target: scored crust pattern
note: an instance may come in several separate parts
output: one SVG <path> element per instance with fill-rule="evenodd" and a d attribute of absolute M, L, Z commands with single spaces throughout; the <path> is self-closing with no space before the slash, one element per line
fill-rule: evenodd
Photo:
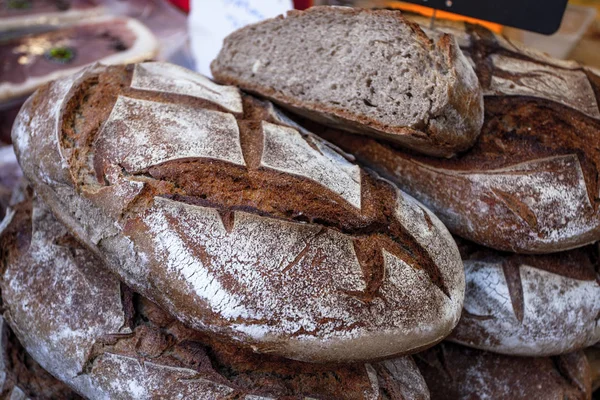
<path fill-rule="evenodd" d="M 499 353 L 526 356 L 545 356 L 561 354 L 587 347 L 600 340 L 600 284 L 597 279 L 593 258 L 594 250 L 590 247 L 552 255 L 524 256 L 481 250 L 465 257 L 466 289 L 464 309 L 461 320 L 451 336 L 451 340 L 470 346 Z"/>
<path fill-rule="evenodd" d="M 587 76 L 581 68 L 575 69 L 557 69 L 557 67 L 514 58 L 501 54 L 493 54 L 490 58 L 494 67 L 493 75 L 488 89 L 483 94 L 490 95 L 528 96 L 546 99 L 555 102 L 565 104 L 572 108 L 580 111 L 593 118 L 600 119 L 600 113 L 594 91 Z"/>
<path fill-rule="evenodd" d="M 196 157 L 214 158 L 241 165 L 245 165 L 239 140 L 239 131 L 235 118 L 232 114 L 215 111 L 183 107 L 179 105 L 167 104 L 135 99 L 119 96 L 95 143 L 109 157 L 111 162 L 121 166 L 133 173 L 167 161 Z M 163 133 L 161 136 L 151 134 L 159 125 Z"/>
<path fill-rule="evenodd" d="M 340 154 L 318 141 L 309 142 L 295 129 L 269 123 L 263 121 L 262 126 L 264 137 L 264 147 L 260 165 L 266 167 L 297 175 L 303 176 L 318 182 L 342 197 L 356 208 L 361 209 L 361 191 L 360 168 L 344 159 Z M 311 145 L 317 148 L 311 151 Z"/>
<path fill-rule="evenodd" d="M 18 204 L 0 237 L 0 241 L 6 250 L 1 280 L 3 300 L 10 322 L 27 348 L 43 366 L 87 398 L 134 398 L 255 399 L 272 400 L 285 397 L 305 399 L 315 396 L 326 398 L 376 400 L 385 394 L 390 399 L 428 399 L 428 390 L 411 358 L 398 358 L 379 363 L 342 365 L 313 365 L 254 353 L 219 341 L 185 327 L 155 305 L 124 286 L 88 251 L 82 248 L 39 200 L 32 205 L 31 201 Z"/>
<path fill-rule="evenodd" d="M 150 63 L 138 64 L 134 69 L 131 83 L 131 87 L 137 89 L 170 93 L 176 93 L 200 98 L 208 100 L 218 104 L 229 111 L 235 113 L 242 113 L 243 109 L 241 97 L 238 90 L 234 87 L 218 85 L 202 75 L 195 73 L 184 68 L 169 64 L 159 63 Z"/>
<path fill-rule="evenodd" d="M 501 250 L 525 253 L 543 253 L 566 250 L 594 242 L 600 237 L 599 183 L 600 153 L 596 144 L 600 131 L 600 110 L 598 106 L 600 78 L 576 63 L 556 60 L 515 45 L 481 27 L 469 25 L 462 30 L 449 26 L 442 27 L 443 32 L 456 33 L 477 74 L 484 91 L 486 116 L 480 137 L 470 150 L 452 159 L 445 160 L 409 154 L 385 143 L 313 127 L 315 131 L 357 157 L 359 161 L 381 173 L 432 209 L 453 233 L 487 246 Z"/>
<path fill-rule="evenodd" d="M 270 105 L 235 92 L 220 92 L 217 103 L 206 99 L 216 91 L 196 90 L 191 97 L 168 91 L 168 82 L 154 91 L 152 74 L 169 67 L 146 68 L 153 63 L 127 68 L 98 69 L 84 72 L 65 85 L 60 82 L 49 88 L 65 98 L 55 115 L 61 145 L 44 138 L 69 166 L 69 170 L 51 171 L 56 166 L 25 167 L 38 190 L 65 223 L 91 248 L 96 250 L 124 280 L 192 327 L 211 331 L 244 344 L 251 343 L 255 351 L 268 351 L 303 360 L 353 360 L 392 355 L 433 343 L 444 337 L 457 321 L 463 294 L 462 266 L 453 240 L 435 216 L 388 183 L 360 170 L 329 144 L 291 126 Z M 145 74 L 144 91 L 130 87 L 131 78 L 139 70 Z M 237 97 L 244 105 L 241 114 L 228 114 L 222 104 L 235 104 Z M 38 132 L 23 130 L 37 121 L 23 122 L 15 130 L 17 137 Z M 16 138 L 22 156 L 29 139 Z M 177 72 L 179 88 L 183 86 L 183 74 Z M 393 279 L 396 272 L 405 279 Z M 40 177 L 40 170 L 50 178 Z"/>

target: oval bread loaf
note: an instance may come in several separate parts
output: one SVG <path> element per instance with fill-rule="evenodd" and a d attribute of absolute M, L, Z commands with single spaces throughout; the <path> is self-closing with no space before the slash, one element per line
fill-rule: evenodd
<path fill-rule="evenodd" d="M 600 140 L 600 111 L 597 104 L 600 93 L 600 78 L 576 63 L 557 60 L 515 46 L 481 27 L 470 27 L 473 31 L 463 33 L 464 49 L 474 64 L 485 94 L 485 119 L 481 135 L 472 149 L 450 160 L 414 155 L 396 148 L 393 144 L 333 131 L 324 132 L 324 137 L 356 156 L 358 160 L 391 180 L 433 210 L 453 233 L 492 248 L 521 253 L 545 253 L 568 250 L 600 240 L 600 204 L 598 172 L 600 165 L 600 148 L 594 144 Z"/>
<path fill-rule="evenodd" d="M 458 321 L 464 294 L 464 274 L 459 252 L 450 234 L 434 215 L 390 183 L 360 169 L 325 141 L 287 125 L 271 105 L 240 94 L 236 88 L 220 86 L 193 72 L 166 63 L 148 63 L 125 67 L 94 67 L 68 79 L 57 81 L 32 96 L 21 110 L 12 133 L 20 163 L 39 195 L 82 242 L 92 249 L 131 287 L 152 299 L 189 326 L 254 349 L 306 361 L 345 361 L 373 359 L 412 352 L 435 343 L 448 335 Z"/>
<path fill-rule="evenodd" d="M 501 355 L 469 348 L 446 342 L 444 342 L 414 357 L 429 387 L 432 399 L 459 400 L 475 399 L 518 400 L 543 399 L 548 400 L 582 400 L 591 399 L 591 388 L 590 367 L 583 352 L 576 352 L 554 357 L 520 357 Z"/>
<path fill-rule="evenodd" d="M 415 24 L 406 20 L 399 11 L 383 10 L 366 10 L 337 7 L 313 7 L 306 11 L 291 11 L 286 15 L 241 28 L 227 37 L 219 54 L 210 67 L 216 81 L 234 85 L 267 98 L 295 112 L 317 121 L 355 133 L 373 135 L 425 154 L 448 157 L 471 146 L 479 134 L 483 119 L 482 93 L 475 74 L 452 36 L 444 34 L 434 42 Z"/>
<path fill-rule="evenodd" d="M 0 316 L 0 398 L 12 400 L 27 400 L 31 399 L 42 400 L 81 400 L 79 396 L 63 383 L 55 378 L 46 371 L 26 352 L 2 316 Z"/>
<path fill-rule="evenodd" d="M 526 356 L 551 356 L 582 349 L 600 341 L 600 282 L 598 278 L 598 258 L 597 245 L 550 255 L 522 255 L 502 253 L 466 243 L 459 247 L 463 256 L 466 278 L 465 302 L 460 322 L 452 333 L 450 340 L 472 347 L 504 354 Z"/>
<path fill-rule="evenodd" d="M 42 203 L 24 202 L 15 207 L 0 239 L 0 246 L 5 249 L 1 284 L 3 302 L 8 319 L 25 346 L 42 365 L 88 399 L 226 399 L 263 400 L 288 399 L 353 399 L 376 400 L 384 397 L 391 400 L 429 399 L 428 389 L 410 356 L 372 364 L 332 365 L 314 365 L 263 355 L 222 343 L 204 334 L 187 328 L 149 301 L 124 286 L 87 250 L 81 247 Z"/>

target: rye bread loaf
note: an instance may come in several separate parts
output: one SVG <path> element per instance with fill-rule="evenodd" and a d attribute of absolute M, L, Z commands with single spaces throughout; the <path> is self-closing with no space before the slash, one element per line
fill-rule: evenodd
<path fill-rule="evenodd" d="M 469 400 L 474 399 L 519 400 L 541 399 L 548 400 L 591 400 L 591 389 L 590 368 L 583 352 L 576 352 L 554 357 L 519 357 L 502 355 L 468 348 L 455 344 L 444 342 L 415 356 L 415 360 L 429 387 L 432 399 L 441 400 Z"/>
<path fill-rule="evenodd" d="M 390 183 L 360 169 L 324 141 L 286 125 L 271 105 L 241 94 L 236 88 L 220 86 L 189 70 L 163 63 L 147 63 L 126 67 L 97 66 L 43 88 L 28 100 L 14 124 L 13 140 L 21 166 L 38 193 L 62 222 L 132 288 L 159 304 L 189 326 L 254 349 L 305 361 L 346 361 L 372 359 L 408 353 L 433 344 L 447 336 L 458 321 L 464 294 L 463 264 L 452 237 L 434 215 Z"/>
<path fill-rule="evenodd" d="M 600 222 L 598 169 L 600 165 L 600 147 L 595 145 L 600 139 L 600 113 L 597 99 L 600 94 L 600 78 L 576 63 L 557 60 L 514 45 L 481 27 L 470 26 L 470 30 L 463 33 L 464 50 L 473 62 L 485 95 L 485 119 L 481 135 L 472 149 L 452 159 L 444 160 L 416 155 L 400 150 L 392 144 L 330 130 L 323 136 L 356 156 L 359 161 L 381 173 L 432 209 L 453 233 L 492 248 L 522 253 L 545 253 L 567 250 L 600 240 Z"/>
<path fill-rule="evenodd" d="M 27 349 L 43 366 L 88 399 L 237 399 L 254 400 L 285 399 L 429 399 L 427 388 L 412 359 L 408 356 L 372 364 L 331 365 L 309 364 L 255 353 L 220 342 L 207 335 L 187 328 L 149 301 L 119 282 L 92 253 L 80 246 L 42 203 L 24 202 L 15 207 L 0 239 L 0 245 L 5 249 L 1 284 L 6 317 Z"/>
<path fill-rule="evenodd" d="M 460 322 L 452 333 L 450 340 L 472 347 L 504 354 L 526 356 L 550 356 L 579 350 L 600 341 L 600 287 L 597 244 L 574 250 L 548 255 L 520 255 L 499 252 L 469 243 L 458 242 L 465 268 L 466 289 L 464 306 Z"/>
<path fill-rule="evenodd" d="M 218 56 L 210 66 L 216 81 L 234 85 L 267 98 L 292 111 L 325 124 L 360 134 L 366 134 L 387 139 L 402 146 L 430 155 L 448 157 L 471 147 L 480 131 L 483 119 L 482 93 L 474 73 L 452 36 L 444 34 L 433 42 L 417 25 L 406 20 L 399 11 L 383 10 L 368 10 L 334 7 L 313 7 L 306 11 L 291 11 L 286 15 L 241 28 L 227 37 Z"/>
<path fill-rule="evenodd" d="M 82 398 L 74 392 L 67 386 L 55 378 L 42 368 L 24 349 L 4 319 L 0 315 L 0 398 L 12 400 L 78 400 Z"/>

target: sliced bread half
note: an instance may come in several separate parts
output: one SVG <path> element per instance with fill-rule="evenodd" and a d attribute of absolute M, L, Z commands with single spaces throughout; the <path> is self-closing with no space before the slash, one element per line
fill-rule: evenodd
<path fill-rule="evenodd" d="M 211 66 L 215 79 L 270 99 L 284 107 L 319 122 L 352 132 L 372 135 L 393 141 L 405 147 L 430 155 L 448 157 L 471 146 L 479 134 L 483 121 L 483 98 L 477 77 L 452 36 L 444 34 L 433 41 L 415 24 L 405 19 L 400 12 L 388 10 L 366 10 L 338 7 L 314 7 L 304 12 L 296 11 L 240 29 L 226 38 L 222 50 Z"/>

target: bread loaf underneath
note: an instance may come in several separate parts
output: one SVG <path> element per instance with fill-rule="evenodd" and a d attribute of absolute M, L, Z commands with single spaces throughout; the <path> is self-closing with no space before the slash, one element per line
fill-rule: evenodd
<path fill-rule="evenodd" d="M 1 315 L 0 317 L 0 398 L 14 400 L 26 400 L 30 399 L 49 400 L 80 400 L 81 398 L 66 385 L 52 376 L 45 370 L 25 351 L 13 332 Z"/>
<path fill-rule="evenodd" d="M 313 7 L 306 11 L 291 11 L 286 15 L 241 28 L 227 37 L 219 54 L 210 67 L 216 80 L 263 96 L 294 112 L 326 124 L 356 133 L 377 136 L 424 154 L 447 157 L 468 149 L 472 145 L 480 131 L 483 119 L 482 93 L 474 73 L 452 36 L 447 35 L 431 40 L 417 25 L 406 20 L 399 11 L 383 10 L 367 10 L 333 7 Z"/>
<path fill-rule="evenodd" d="M 447 230 L 428 210 L 388 182 L 356 166 L 332 146 L 310 134 L 290 127 L 270 104 L 242 95 L 236 88 L 220 86 L 190 71 L 166 63 L 146 63 L 123 67 L 98 66 L 47 86 L 27 101 L 19 115 L 12 133 L 18 158 L 34 188 L 62 222 L 128 284 L 169 311 L 187 325 L 261 352 L 307 361 L 358 361 L 409 353 L 442 340 L 458 322 L 464 291 L 464 273 L 458 250 Z"/>
<path fill-rule="evenodd" d="M 552 356 L 583 349 L 600 341 L 600 283 L 598 279 L 598 253 L 596 244 L 579 249 L 548 255 L 519 255 L 495 251 L 463 241 L 458 241 L 465 267 L 466 281 L 465 303 L 460 321 L 449 339 L 464 345 L 503 354 L 525 356 Z"/>
<path fill-rule="evenodd" d="M 122 284 L 87 250 L 81 247 L 44 205 L 38 202 L 34 205 L 29 201 L 17 205 L 10 213 L 11 217 L 0 237 L 0 245 L 4 252 L 0 284 L 5 314 L 20 340 L 35 359 L 56 376 L 89 399 L 232 399 L 354 399 L 375 400 L 385 396 L 389 399 L 429 399 L 428 391 L 412 359 L 407 357 L 370 364 L 361 363 L 349 365 L 313 365 L 254 353 L 219 341 L 204 334 L 185 327 L 169 314 Z"/>
<path fill-rule="evenodd" d="M 420 156 L 401 150 L 391 143 L 333 131 L 325 132 L 324 137 L 356 156 L 358 160 L 394 182 L 433 210 L 453 233 L 486 246 L 505 251 L 538 254 L 568 250 L 598 241 L 600 237 L 600 223 L 598 170 L 600 165 L 600 148 L 594 145 L 600 138 L 600 112 L 598 105 L 600 78 L 576 63 L 552 59 L 513 44 L 481 27 L 472 27 L 462 33 L 463 49 L 474 65 L 485 95 L 485 118 L 481 135 L 471 149 L 449 160 Z"/>
<path fill-rule="evenodd" d="M 526 400 L 533 399 L 556 400 L 583 400 L 591 398 L 590 380 L 590 367 L 583 352 L 576 352 L 554 357 L 524 357 L 506 356 L 468 348 L 447 342 L 444 342 L 416 356 L 415 359 L 430 389 L 432 399 L 453 400 L 482 399 L 487 398 L 498 400 Z"/>

